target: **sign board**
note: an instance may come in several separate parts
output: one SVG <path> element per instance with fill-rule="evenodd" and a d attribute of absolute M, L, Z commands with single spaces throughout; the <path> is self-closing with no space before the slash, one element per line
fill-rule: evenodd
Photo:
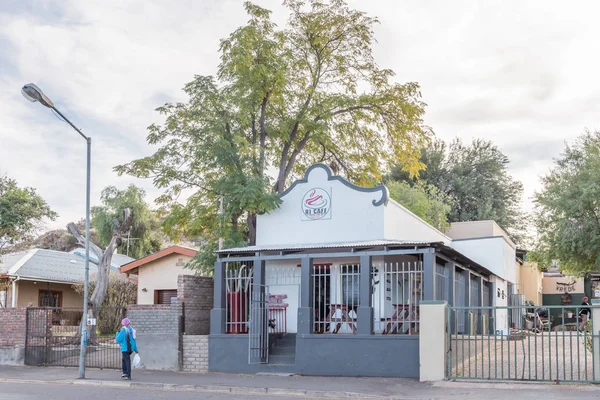
<path fill-rule="evenodd" d="M 88 318 L 87 323 L 88 326 L 95 326 L 96 324 L 96 319 L 94 318 Z"/>
<path fill-rule="evenodd" d="M 600 298 L 600 290 L 598 289 L 596 289 L 594 293 L 594 297 L 596 298 Z"/>
<path fill-rule="evenodd" d="M 332 204 L 331 195 L 331 188 L 323 188 L 315 187 L 308 190 L 303 196 L 301 204 L 301 212 L 302 210 L 301 218 L 303 221 L 326 220 L 331 219 L 331 208 Z"/>
<path fill-rule="evenodd" d="M 563 294 L 567 293 L 571 294 L 580 293 L 584 293 L 584 280 L 572 277 L 544 277 L 543 280 L 543 294 Z"/>

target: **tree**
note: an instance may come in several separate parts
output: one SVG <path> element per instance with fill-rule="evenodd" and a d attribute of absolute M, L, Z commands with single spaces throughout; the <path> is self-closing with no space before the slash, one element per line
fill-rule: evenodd
<path fill-rule="evenodd" d="M 101 247 L 108 246 L 113 237 L 114 229 L 114 220 L 122 215 L 126 208 L 130 209 L 133 215 L 131 229 L 123 239 L 117 248 L 120 253 L 129 255 L 134 258 L 139 258 L 153 253 L 162 249 L 163 241 L 159 217 L 156 211 L 151 210 L 149 206 L 145 201 L 145 190 L 130 184 L 126 190 L 119 190 L 113 186 L 108 186 L 102 191 L 101 198 L 102 205 L 93 207 L 91 211 L 92 215 L 92 225 L 97 233 Z"/>
<path fill-rule="evenodd" d="M 537 248 L 533 256 L 543 267 L 549 267 L 553 260 L 558 260 L 562 269 L 575 274 L 581 274 L 600 270 L 600 132 L 586 132 L 571 145 L 567 145 L 565 151 L 555 161 L 555 165 L 551 172 L 542 178 L 542 190 L 535 195 L 535 220 L 538 236 Z"/>
<path fill-rule="evenodd" d="M 20 188 L 15 180 L 9 178 L 5 176 L 0 178 L 0 255 L 6 247 L 31 239 L 37 230 L 42 225 L 45 220 L 55 220 L 58 214 L 50 209 L 48 205 L 37 193 L 35 189 L 28 187 L 24 188 Z"/>
<path fill-rule="evenodd" d="M 387 179 L 408 182 L 413 185 L 421 180 L 436 187 L 450 198 L 451 210 L 448 216 L 450 222 L 482 220 L 493 220 L 506 230 L 515 241 L 520 242 L 526 239 L 522 229 L 527 219 L 520 206 L 523 189 L 522 184 L 512 178 L 508 171 L 509 159 L 490 141 L 476 139 L 469 145 L 464 145 L 460 139 L 456 139 L 448 146 L 441 140 L 436 141 L 432 146 L 423 148 L 421 152 L 421 161 L 428 167 L 417 176 L 412 178 L 405 173 L 401 163 L 392 170 Z"/>
<path fill-rule="evenodd" d="M 98 322 L 97 329 L 102 334 L 115 333 L 119 329 L 123 315 L 123 311 L 127 306 L 136 302 L 137 294 L 137 285 L 128 279 L 121 275 L 111 274 L 109 278 L 109 284 L 107 294 L 98 315 Z M 83 296 L 84 290 L 82 283 L 78 283 L 72 287 L 79 295 Z M 96 281 L 96 275 L 90 279 L 89 286 L 89 290 L 92 291 L 95 289 Z"/>
<path fill-rule="evenodd" d="M 129 232 L 133 223 L 133 215 L 130 208 L 125 208 L 121 218 L 115 218 L 113 221 L 113 229 L 111 239 L 105 249 L 103 250 L 98 246 L 90 241 L 90 250 L 96 254 L 98 261 L 98 271 L 95 284 L 94 289 L 88 303 L 89 317 L 92 318 L 99 315 L 100 307 L 104 301 L 108 292 L 110 268 L 113 255 L 117 248 L 122 245 L 124 236 Z M 74 223 L 69 223 L 67 228 L 76 239 L 81 246 L 85 246 L 85 237 Z M 96 332 L 92 329 L 89 340 L 91 344 L 97 344 Z M 82 326 L 86 322 L 82 320 Z"/>
<path fill-rule="evenodd" d="M 183 232 L 190 236 L 201 236 L 205 241 L 200 257 L 205 268 L 210 269 L 219 237 L 224 237 L 226 246 L 255 243 L 256 214 L 272 210 L 279 205 L 279 195 L 290 181 L 315 162 L 331 163 L 356 184 L 369 184 L 381 181 L 381 171 L 393 160 L 401 160 L 404 170 L 413 175 L 424 166 L 419 160 L 419 149 L 428 142 L 432 131 L 423 123 L 424 108 L 418 83 L 393 83 L 393 71 L 376 66 L 372 53 L 375 19 L 348 7 L 344 0 L 333 0 L 327 3 L 316 0 L 287 0 L 283 3 L 291 13 L 287 25 L 281 30 L 270 20 L 270 11 L 248 2 L 244 5 L 251 20 L 220 42 L 221 60 L 216 77 L 198 76 L 183 88 L 189 97 L 188 103 L 168 104 L 157 110 L 166 117 L 166 123 L 149 127 L 148 143 L 162 146 L 152 155 L 115 168 L 118 173 L 153 179 L 155 185 L 165 191 L 159 200 L 171 213 L 165 224 L 167 232 L 175 236 Z M 193 193 L 185 204 L 178 204 L 176 199 L 186 189 Z M 218 213 L 218 204 L 223 199 L 223 213 Z M 275 171 L 274 177 L 269 177 L 268 170 Z"/>
<path fill-rule="evenodd" d="M 412 186 L 406 182 L 390 181 L 386 185 L 389 191 L 390 197 L 405 207 L 428 223 L 441 231 L 445 231 L 449 226 L 448 217 L 451 207 L 448 197 L 434 186 L 420 181 Z"/>

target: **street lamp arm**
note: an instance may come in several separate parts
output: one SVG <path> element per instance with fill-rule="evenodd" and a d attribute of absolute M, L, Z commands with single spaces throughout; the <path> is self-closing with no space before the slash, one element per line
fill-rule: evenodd
<path fill-rule="evenodd" d="M 76 127 L 73 123 L 60 112 L 56 107 L 52 106 L 51 109 L 58 113 L 60 117 L 75 129 L 85 140 L 88 140 L 91 139 L 84 134 L 83 134 L 80 129 Z"/>

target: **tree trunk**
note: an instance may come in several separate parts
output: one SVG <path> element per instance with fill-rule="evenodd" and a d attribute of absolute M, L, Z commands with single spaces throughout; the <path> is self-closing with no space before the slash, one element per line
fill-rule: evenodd
<path fill-rule="evenodd" d="M 113 235 L 109 244 L 104 250 L 90 242 L 90 250 L 95 253 L 99 261 L 95 288 L 88 302 L 88 314 L 89 318 L 98 318 L 100 308 L 108 292 L 109 276 L 112 257 L 114 253 L 122 241 L 122 237 L 131 227 L 133 220 L 131 209 L 127 208 L 123 211 L 123 223 L 121 224 L 115 219 L 113 225 Z M 85 246 L 85 236 L 82 234 L 74 223 L 69 223 L 67 228 L 74 236 L 80 245 Z M 97 345 L 97 341 L 96 326 L 89 331 L 88 345 Z M 82 324 L 80 328 L 80 332 L 86 322 L 82 320 Z"/>
<path fill-rule="evenodd" d="M 251 247 L 252 246 L 256 244 L 256 227 L 257 215 L 254 213 L 252 213 L 248 215 L 248 243 Z"/>

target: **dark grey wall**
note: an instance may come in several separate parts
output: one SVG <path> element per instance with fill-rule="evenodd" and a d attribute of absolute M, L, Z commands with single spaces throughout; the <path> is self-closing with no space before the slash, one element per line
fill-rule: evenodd
<path fill-rule="evenodd" d="M 339 376 L 362 376 L 419 378 L 419 336 L 391 336 L 321 335 L 297 335 L 296 342 L 296 362 L 291 372 L 304 375 Z M 244 335 L 209 335 L 209 370 L 214 372 L 247 373 L 265 372 L 270 370 L 269 364 L 248 364 L 248 337 Z"/>
<path fill-rule="evenodd" d="M 419 378 L 419 336 L 360 336 L 350 335 L 346 336 L 326 335 L 304 335 L 297 337 L 296 358 L 296 365 L 297 373 L 304 375 L 392 377 Z"/>

